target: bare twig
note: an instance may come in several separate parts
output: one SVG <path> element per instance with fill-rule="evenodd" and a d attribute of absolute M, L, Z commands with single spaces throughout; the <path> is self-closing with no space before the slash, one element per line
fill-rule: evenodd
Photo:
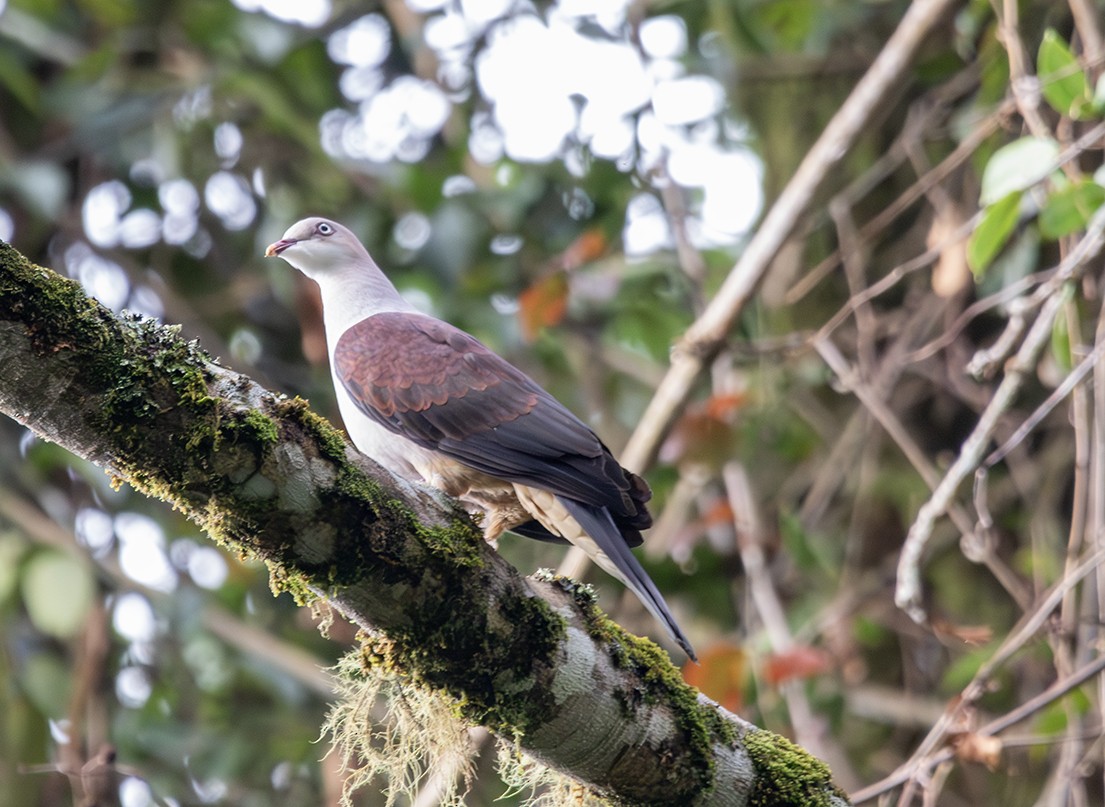
<path fill-rule="evenodd" d="M 814 337 L 814 341 L 824 339 L 841 325 L 847 318 L 869 302 L 892 288 L 909 274 L 924 268 L 937 261 L 943 251 L 966 239 L 977 224 L 980 215 L 976 215 L 959 227 L 940 243 L 911 259 L 895 267 L 877 282 L 851 296 L 842 308 L 820 328 Z"/>
<path fill-rule="evenodd" d="M 722 467 L 722 475 L 734 520 L 738 548 L 754 606 L 762 622 L 772 650 L 779 653 L 789 650 L 794 644 L 783 606 L 768 568 L 763 550 L 764 537 L 762 523 L 747 474 L 739 463 L 731 462 Z M 838 782 L 855 781 L 848 762 L 836 746 L 825 742 L 826 728 L 822 719 L 816 716 L 803 688 L 794 681 L 780 687 L 798 743 L 820 758 L 830 761 Z"/>
<path fill-rule="evenodd" d="M 1081 668 L 1067 678 L 1058 681 L 1046 690 L 1000 718 L 994 720 L 977 729 L 975 733 L 984 736 L 993 736 L 1025 719 L 1105 670 L 1105 656 L 1101 656 Z M 869 800 L 907 781 L 917 775 L 917 771 L 899 769 L 890 776 L 851 795 L 854 804 L 859 804 Z M 927 767 L 931 768 L 953 758 L 955 753 L 951 748 L 944 748 L 931 756 L 927 761 Z"/>
<path fill-rule="evenodd" d="M 1019 11 L 1017 0 L 1002 0 L 1001 7 L 996 9 L 1000 27 L 1000 39 L 1004 43 L 1008 56 L 1010 75 L 1010 85 L 1019 112 L 1032 134 L 1038 137 L 1052 137 L 1052 132 L 1040 114 L 1039 109 L 1041 93 L 1039 80 L 1031 73 L 1028 58 L 1019 34 Z"/>
<path fill-rule="evenodd" d="M 1098 11 L 1089 0 L 1068 0 L 1075 26 L 1082 41 L 1083 53 L 1086 62 L 1090 65 L 1092 69 L 1099 65 L 1105 50 L 1105 44 L 1098 22 Z M 1091 84 L 1094 76 L 1091 75 Z"/>
<path fill-rule="evenodd" d="M 877 318 L 868 300 L 856 301 L 866 287 L 865 270 L 868 259 L 868 247 L 859 238 L 850 207 L 839 198 L 830 203 L 830 214 L 836 226 L 838 240 L 843 256 L 844 271 L 851 295 L 849 309 L 855 318 L 856 330 L 856 354 L 860 377 L 867 377 L 872 371 L 875 360 L 875 342 L 877 335 Z"/>
<path fill-rule="evenodd" d="M 861 240 L 868 240 L 886 227 L 938 183 L 947 178 L 954 170 L 967 161 L 979 146 L 998 129 L 1001 123 L 1014 108 L 1012 101 L 1002 105 L 980 122 L 972 126 L 968 134 L 949 155 L 905 190 L 898 198 L 861 227 L 858 234 Z M 800 280 L 785 293 L 784 302 L 790 304 L 798 302 L 829 274 L 841 262 L 841 250 L 837 249 L 814 267 Z"/>
<path fill-rule="evenodd" d="M 1093 388 L 1093 414 L 1090 513 L 1090 539 L 1097 550 L 1105 550 L 1105 372 L 1099 362 L 1095 368 Z M 1081 647 L 1076 646 L 1076 653 L 1084 654 L 1099 652 L 1102 644 L 1102 627 L 1105 623 L 1105 569 L 1099 567 L 1096 572 L 1096 586 L 1083 592 L 1084 608 L 1096 617 L 1085 621 L 1088 627 L 1074 634 L 1080 639 Z M 1099 313 L 1095 337 L 1095 353 L 1105 344 L 1105 305 Z M 1105 725 L 1105 680 L 1099 680 L 1097 704 L 1098 726 Z"/>
<path fill-rule="evenodd" d="M 702 316 L 688 329 L 674 355 L 672 365 L 642 417 L 622 457 L 623 464 L 636 472 L 650 466 L 661 442 L 685 402 L 696 379 L 720 349 L 729 330 L 777 254 L 813 200 L 829 169 L 847 152 L 866 125 L 898 87 L 921 42 L 955 3 L 951 0 L 918 0 L 911 4 L 902 21 L 872 65 L 813 146 Z"/>
<path fill-rule="evenodd" d="M 923 770 L 952 757 L 950 749 L 939 750 L 950 729 L 956 725 L 961 711 L 968 708 L 985 693 L 987 683 L 1000 666 L 1040 630 L 1068 592 L 1099 567 L 1105 559 L 1105 549 L 1091 555 L 1058 582 L 1033 611 L 1022 619 L 996 652 L 979 670 L 958 698 L 950 705 L 941 719 L 933 727 L 912 758 L 883 780 L 852 795 L 855 804 L 871 799 L 915 777 Z M 994 733 L 1012 725 L 1096 674 L 1105 668 L 1105 655 L 1070 677 L 1059 682 L 1040 695 L 1023 704 L 1004 718 L 979 729 L 979 733 Z"/>
<path fill-rule="evenodd" d="M 1040 272 L 1028 275 L 988 296 L 975 302 L 960 313 L 952 325 L 937 338 L 903 358 L 904 363 L 913 363 L 921 361 L 954 343 L 971 322 L 987 311 L 1002 306 L 1008 306 L 1030 289 L 1046 281 L 1054 272 Z"/>
<path fill-rule="evenodd" d="M 705 309 L 705 297 L 703 286 L 706 276 L 707 267 L 700 253 L 691 242 L 686 225 L 687 213 L 684 190 L 671 179 L 665 162 L 658 170 L 661 197 L 675 244 L 680 268 L 689 281 L 694 312 L 699 317 Z"/>
<path fill-rule="evenodd" d="M 1025 440 L 1028 436 L 1051 411 L 1093 370 L 1105 351 L 1105 344 L 1099 343 L 1092 352 L 1075 367 L 1052 392 L 1015 431 L 1003 444 L 988 455 L 978 471 L 984 472 L 1003 460 L 1011 450 Z"/>
<path fill-rule="evenodd" d="M 921 603 L 920 559 L 938 518 L 945 514 L 961 483 L 979 464 L 1001 416 L 1008 408 L 1019 391 L 1026 375 L 1033 367 L 1040 352 L 1049 341 L 1054 322 L 1063 302 L 1062 294 L 1053 293 L 1045 299 L 1036 319 L 1002 380 L 971 434 L 963 444 L 959 455 L 931 496 L 920 509 L 903 546 L 899 564 L 898 583 L 895 599 L 898 605 L 920 623 L 926 618 Z M 1085 263 L 1099 253 L 1105 240 L 1105 207 L 1095 213 L 1087 229 L 1086 235 L 1062 262 L 1056 275 L 1042 289 L 1049 287 L 1056 279 L 1069 277 Z"/>
<path fill-rule="evenodd" d="M 815 348 L 844 385 L 853 392 L 894 441 L 922 478 L 931 491 L 937 489 L 940 483 L 939 474 L 903 423 L 868 385 L 862 383 L 830 340 L 815 342 Z M 1030 601 L 1030 593 L 1017 577 L 991 549 L 987 542 L 973 544 L 972 560 L 985 564 L 1020 607 L 1026 610 Z M 949 513 L 961 535 L 968 535 L 973 531 L 970 517 L 962 507 L 953 503 L 949 507 Z"/>

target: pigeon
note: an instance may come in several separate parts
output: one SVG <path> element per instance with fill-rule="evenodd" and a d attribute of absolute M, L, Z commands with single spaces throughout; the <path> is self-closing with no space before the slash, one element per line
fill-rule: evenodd
<path fill-rule="evenodd" d="M 645 480 L 622 467 L 594 432 L 531 378 L 464 331 L 418 310 L 400 294 L 352 231 L 333 220 L 315 217 L 298 221 L 264 251 L 267 257 L 279 256 L 319 285 L 334 386 L 341 414 L 351 440 L 359 450 L 398 476 L 436 487 L 483 514 L 484 538 L 493 544 L 506 530 L 536 539 L 577 545 L 601 568 L 627 586 L 691 660 L 696 658 L 692 646 L 677 624 L 658 589 L 632 553 L 653 521 L 646 505 L 652 494 Z"/>

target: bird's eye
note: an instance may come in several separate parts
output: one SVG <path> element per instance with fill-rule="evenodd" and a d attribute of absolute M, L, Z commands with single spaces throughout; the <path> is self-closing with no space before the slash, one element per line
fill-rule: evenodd
<path fill-rule="evenodd" d="M 333 234 L 334 230 L 333 226 L 325 222 L 321 222 L 316 226 L 316 230 L 320 235 L 327 236 Z"/>

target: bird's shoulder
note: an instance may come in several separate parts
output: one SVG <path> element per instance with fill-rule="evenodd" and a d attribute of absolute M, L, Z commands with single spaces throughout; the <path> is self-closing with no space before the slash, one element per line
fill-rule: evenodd
<path fill-rule="evenodd" d="M 526 412 L 531 408 L 542 391 L 531 379 L 469 334 L 450 324 L 425 314 L 397 312 L 384 312 L 370 316 L 348 328 L 336 343 L 333 359 L 337 376 L 354 396 L 385 410 L 408 409 L 418 410 L 493 389 Z"/>

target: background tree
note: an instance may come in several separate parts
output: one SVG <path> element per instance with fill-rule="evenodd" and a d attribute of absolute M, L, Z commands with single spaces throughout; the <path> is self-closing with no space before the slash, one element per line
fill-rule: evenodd
<path fill-rule="evenodd" d="M 851 150 L 818 183 L 821 193 L 773 261 L 722 345 L 705 338 L 707 377 L 676 400 L 674 430 L 642 428 L 626 451 L 649 469 L 660 522 L 649 536 L 650 570 L 704 657 L 686 677 L 754 723 L 786 733 L 832 763 L 837 781 L 854 788 L 884 778 L 904 796 L 1000 804 L 1086 804 L 1102 798 L 1099 575 L 1104 389 L 1096 372 L 1100 236 L 1100 11 L 1086 2 L 964 4 L 949 11 Z M 304 213 L 333 214 L 357 230 L 404 291 L 530 370 L 620 449 L 665 376 L 668 352 L 731 273 L 765 199 L 775 199 L 901 21 L 909 4 L 779 2 L 604 6 L 386 2 L 373 11 L 330 2 L 9 3 L 0 9 L 0 236 L 43 264 L 67 271 L 107 305 L 164 317 L 235 368 L 333 415 L 316 301 L 288 270 L 249 257 Z M 108 740 L 137 777 L 124 780 L 125 804 L 161 799 L 249 804 L 333 801 L 339 779 L 312 740 L 326 710 L 328 684 L 316 671 L 353 638 L 336 625 L 323 640 L 287 598 L 271 599 L 263 571 L 213 549 L 189 524 L 6 421 L 0 424 L 0 584 L 5 676 L 0 788 L 19 804 L 65 803 L 68 782 L 20 768 L 58 758 L 70 764 Z M 628 629 L 649 631 L 648 618 L 597 575 L 600 599 Z M 561 563 L 560 551 L 518 540 L 502 550 L 522 571 Z M 481 771 L 468 801 L 486 804 L 503 785 Z"/>

